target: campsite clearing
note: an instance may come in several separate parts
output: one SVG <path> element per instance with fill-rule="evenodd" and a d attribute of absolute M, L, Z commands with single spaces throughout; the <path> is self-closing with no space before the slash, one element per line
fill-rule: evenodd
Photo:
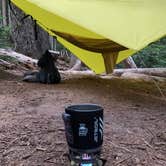
<path fill-rule="evenodd" d="M 97 78 L 70 78 L 64 77 L 64 81 L 60 84 L 56 85 L 32 84 L 23 82 L 17 77 L 1 72 L 0 77 L 0 165 L 5 166 L 34 166 L 38 165 L 43 166 L 68 166 L 67 151 L 67 146 L 65 138 L 64 127 L 61 116 L 64 111 L 65 106 L 77 103 L 95 103 L 104 106 L 105 126 L 102 157 L 108 160 L 106 166 L 166 166 L 166 101 L 160 97 L 160 93 L 156 89 L 154 85 L 145 82 L 139 83 L 121 80 L 120 79 L 104 80 Z"/>

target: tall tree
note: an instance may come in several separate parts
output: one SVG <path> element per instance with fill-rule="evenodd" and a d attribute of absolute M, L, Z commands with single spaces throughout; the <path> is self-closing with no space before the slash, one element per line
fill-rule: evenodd
<path fill-rule="evenodd" d="M 6 20 L 8 20 L 7 15 L 8 12 L 6 11 L 8 10 L 7 7 L 7 1 L 5 0 L 1 0 L 1 6 L 2 10 L 1 8 L 2 12 L 2 18 L 3 16 L 2 22 L 3 26 L 7 26 L 8 25 L 8 21 Z"/>
<path fill-rule="evenodd" d="M 50 48 L 49 37 L 48 33 L 41 29 L 35 22 L 31 17 L 26 17 L 26 14 L 24 13 L 14 5 L 12 3 L 11 8 L 11 25 L 12 23 L 11 30 L 11 36 L 15 46 L 15 50 L 21 53 L 32 57 L 39 58 L 45 51 L 45 50 Z"/>

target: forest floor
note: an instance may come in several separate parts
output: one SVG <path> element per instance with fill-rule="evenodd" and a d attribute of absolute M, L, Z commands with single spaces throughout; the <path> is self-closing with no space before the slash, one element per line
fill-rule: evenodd
<path fill-rule="evenodd" d="M 84 78 L 75 78 L 64 76 L 61 84 L 55 85 L 49 85 L 29 83 L 22 82 L 20 78 L 4 72 L 0 72 L 0 166 L 69 166 L 67 155 L 68 151 L 65 136 L 63 122 L 61 116 L 66 106 L 78 103 L 94 103 L 99 104 L 104 107 L 104 119 L 105 123 L 104 130 L 104 140 L 102 153 L 102 157 L 107 160 L 106 166 L 166 166 L 166 100 L 161 97 L 159 92 L 152 83 L 126 81 L 119 79 L 104 80 L 104 79 L 92 77 Z M 166 92 L 166 84 L 162 87 L 165 87 L 164 91 Z"/>

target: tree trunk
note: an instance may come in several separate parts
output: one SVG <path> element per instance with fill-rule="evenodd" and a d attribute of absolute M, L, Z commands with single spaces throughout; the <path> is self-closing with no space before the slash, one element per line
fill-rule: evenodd
<path fill-rule="evenodd" d="M 125 66 L 125 68 L 137 68 L 137 67 L 132 57 L 130 55 L 128 58 L 123 61 L 123 62 Z"/>
<path fill-rule="evenodd" d="M 2 18 L 3 16 L 2 22 L 3 26 L 7 26 L 8 25 L 7 18 L 7 1 L 6 0 L 2 0 L 1 5 L 2 3 Z"/>
<path fill-rule="evenodd" d="M 38 26 L 36 26 L 35 21 L 30 17 L 23 19 L 26 15 L 19 9 L 16 6 L 12 5 L 13 10 L 11 10 L 11 21 L 12 27 L 11 32 L 11 36 L 15 46 L 15 49 L 16 51 L 29 56 L 31 57 L 38 58 L 44 53 L 46 49 L 50 49 L 49 38 L 49 37 L 48 33 L 43 30 Z"/>

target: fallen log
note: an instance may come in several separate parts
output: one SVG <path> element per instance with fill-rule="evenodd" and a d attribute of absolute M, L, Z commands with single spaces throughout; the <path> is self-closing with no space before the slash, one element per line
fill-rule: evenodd
<path fill-rule="evenodd" d="M 166 68 L 138 68 L 136 69 L 115 69 L 113 73 L 114 76 L 120 76 L 124 73 L 133 73 L 144 74 L 152 76 L 166 77 Z"/>
<path fill-rule="evenodd" d="M 0 65 L 8 69 L 12 69 L 16 66 L 15 65 L 8 62 L 4 60 L 0 59 Z"/>
<path fill-rule="evenodd" d="M 85 71 L 75 71 L 69 70 L 67 71 L 60 71 L 60 73 L 68 77 L 76 78 L 80 78 L 95 77 L 106 79 L 110 79 L 115 78 L 125 79 L 126 81 L 126 79 L 136 81 L 155 82 L 153 81 L 162 82 L 166 82 L 166 77 L 163 77 L 148 75 L 140 73 L 137 73 L 125 72 L 119 76 L 119 75 L 117 76 L 116 74 L 116 76 L 112 74 L 106 75 L 107 74 L 101 75 L 97 75 L 92 71 L 89 70 Z"/>
<path fill-rule="evenodd" d="M 115 69 L 113 73 L 110 75 L 115 76 L 121 77 L 120 76 L 124 73 L 134 73 L 143 74 L 151 76 L 163 77 L 166 78 L 166 68 L 139 68 L 135 69 Z M 33 70 L 37 69 L 37 59 L 34 59 L 24 55 L 8 49 L 0 49 L 0 56 L 7 56 L 15 58 L 15 59 L 26 67 Z M 84 73 L 85 76 L 86 74 L 86 72 L 88 72 L 87 74 L 93 73 L 94 74 L 92 71 L 76 71 L 74 69 L 78 70 L 78 68 L 77 68 L 80 64 L 79 60 L 77 64 L 74 68 L 73 68 L 66 72 L 73 72 L 74 75 L 82 73 Z M 58 54 L 58 52 L 54 52 L 57 54 Z"/>
<path fill-rule="evenodd" d="M 0 56 L 6 56 L 14 58 L 20 63 L 24 65 L 26 67 L 30 69 L 36 69 L 37 65 L 37 59 L 34 59 L 24 55 L 16 52 L 9 49 L 0 49 Z"/>
<path fill-rule="evenodd" d="M 157 77 L 162 77 L 166 79 L 166 68 L 141 68 L 137 69 L 115 69 L 113 74 L 108 74 L 110 75 L 104 74 L 100 75 L 103 77 L 113 77 L 111 76 L 119 77 L 127 77 L 127 75 L 131 78 L 135 73 L 136 77 L 139 75 L 140 75 L 140 77 L 144 75 L 146 75 L 146 77 L 150 77 L 149 76 L 154 78 Z M 95 75 L 95 73 L 93 71 L 89 70 L 83 71 L 70 70 L 63 72 L 65 73 L 75 75 L 85 75 L 83 76 L 91 75 Z M 126 76 L 125 75 L 126 73 Z"/>

